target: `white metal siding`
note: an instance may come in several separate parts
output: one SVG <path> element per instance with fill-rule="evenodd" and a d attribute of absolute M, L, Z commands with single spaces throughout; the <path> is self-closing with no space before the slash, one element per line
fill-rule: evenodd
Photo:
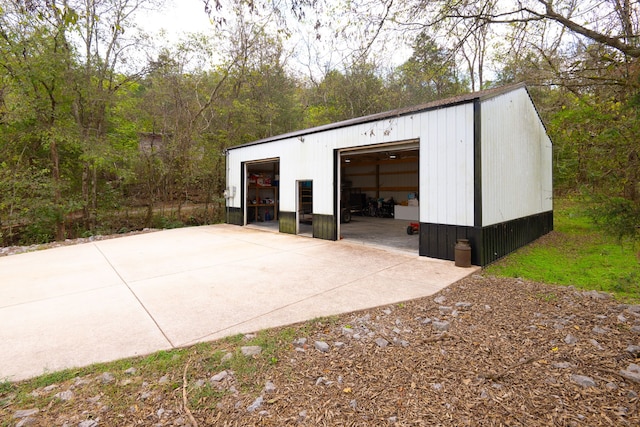
<path fill-rule="evenodd" d="M 463 105 L 437 110 L 421 115 L 421 123 L 416 124 L 422 128 L 420 156 L 420 222 L 474 226 L 474 185 L 473 116 L 473 104 L 468 103 Z"/>
<path fill-rule="evenodd" d="M 552 153 L 551 143 L 525 88 L 509 92 L 482 102 L 481 108 L 482 168 L 482 225 L 486 226 L 552 210 L 552 173 L 551 169 Z"/>
<path fill-rule="evenodd" d="M 413 140 L 420 140 L 420 176 L 419 181 L 420 221 L 446 224 L 473 225 L 473 103 L 446 108 L 325 131 L 294 138 L 249 146 L 230 150 L 228 160 L 229 168 L 227 180 L 229 186 L 236 186 L 236 196 L 230 200 L 229 207 L 241 207 L 240 190 L 241 169 L 240 163 L 272 158 L 280 158 L 280 210 L 295 212 L 295 184 L 297 180 L 313 180 L 313 191 L 314 213 L 331 215 L 334 211 L 333 155 L 335 149 L 362 147 L 374 144 Z"/>

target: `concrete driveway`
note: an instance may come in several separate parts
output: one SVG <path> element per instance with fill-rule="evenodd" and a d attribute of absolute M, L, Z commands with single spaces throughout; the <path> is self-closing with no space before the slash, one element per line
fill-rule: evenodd
<path fill-rule="evenodd" d="M 0 380 L 15 381 L 54 371 L 135 356 L 311 319 L 428 296 L 477 270 L 455 267 L 453 262 L 437 260 L 346 242 L 334 242 L 228 225 L 215 225 L 169 230 L 46 250 L 0 258 Z"/>

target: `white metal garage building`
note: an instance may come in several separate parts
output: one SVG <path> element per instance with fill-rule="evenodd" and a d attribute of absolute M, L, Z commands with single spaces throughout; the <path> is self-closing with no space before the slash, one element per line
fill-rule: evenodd
<path fill-rule="evenodd" d="M 363 117 L 273 137 L 230 148 L 227 152 L 227 222 L 241 226 L 256 221 L 278 221 L 279 232 L 297 234 L 308 223 L 314 237 L 335 240 L 340 236 L 341 218 L 346 208 L 366 204 L 366 199 L 395 201 L 394 216 L 419 222 L 419 255 L 453 260 L 456 240 L 463 238 L 470 240 L 472 264 L 484 266 L 551 231 L 553 226 L 552 181 L 552 145 L 525 85 L 519 84 L 459 96 L 426 104 Z"/>

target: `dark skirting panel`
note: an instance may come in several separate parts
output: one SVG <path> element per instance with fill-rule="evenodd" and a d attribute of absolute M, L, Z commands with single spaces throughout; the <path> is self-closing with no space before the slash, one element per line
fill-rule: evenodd
<path fill-rule="evenodd" d="M 296 234 L 296 213 L 292 212 L 280 211 L 278 215 L 279 215 L 279 231 L 282 233 L 292 234 Z"/>
<path fill-rule="evenodd" d="M 481 229 L 473 227 L 428 223 L 420 223 L 420 236 L 419 255 L 440 259 L 450 260 L 454 260 L 454 248 L 458 239 L 468 239 L 472 249 L 471 254 L 471 263 L 475 265 L 480 265 L 480 258 L 477 250 Z"/>
<path fill-rule="evenodd" d="M 313 237 L 328 240 L 337 240 L 336 218 L 332 215 L 322 215 L 313 213 Z"/>
<path fill-rule="evenodd" d="M 420 242 L 419 255 L 448 260 L 454 260 L 454 250 L 457 239 L 468 239 L 471 246 L 471 261 L 473 265 L 485 266 L 548 233 L 553 230 L 553 211 L 538 214 L 481 228 L 440 224 L 426 223 L 420 223 Z"/>
<path fill-rule="evenodd" d="M 239 225 L 241 226 L 244 225 L 244 218 L 243 209 L 241 208 L 230 207 L 226 209 L 228 209 L 227 222 L 228 224 Z"/>
<path fill-rule="evenodd" d="M 553 230 L 553 211 L 543 213 L 489 226 L 483 228 L 482 233 L 482 247 L 480 265 L 487 265 L 546 234 Z"/>

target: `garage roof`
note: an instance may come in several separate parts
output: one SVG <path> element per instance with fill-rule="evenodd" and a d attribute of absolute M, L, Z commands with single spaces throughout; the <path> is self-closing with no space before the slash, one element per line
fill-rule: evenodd
<path fill-rule="evenodd" d="M 293 138 L 329 130 L 396 117 L 452 106 L 478 100 L 482 101 L 502 94 L 522 88 L 527 88 L 523 82 L 511 85 L 503 86 L 486 90 L 463 94 L 448 98 L 414 106 L 397 109 L 342 121 L 270 137 L 228 148 L 228 150 L 266 143 L 286 139 Z"/>

